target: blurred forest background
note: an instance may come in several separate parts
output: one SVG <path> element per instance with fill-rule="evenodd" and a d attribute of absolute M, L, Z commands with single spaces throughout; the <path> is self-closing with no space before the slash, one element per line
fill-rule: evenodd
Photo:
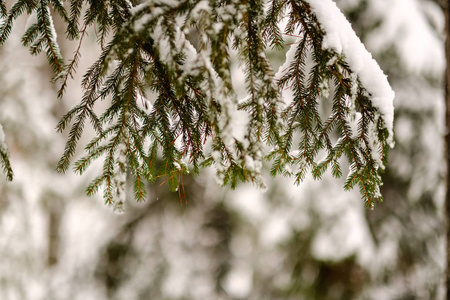
<path fill-rule="evenodd" d="M 125 215 L 115 215 L 100 197 L 86 197 L 84 190 L 100 166 L 92 166 L 84 176 L 55 173 L 56 164 L 63 151 L 66 135 L 56 133 L 55 127 L 60 117 L 81 99 L 80 77 L 97 56 L 95 27 L 84 41 L 81 61 L 76 78 L 70 82 L 64 100 L 57 100 L 58 85 L 49 83 L 53 74 L 44 56 L 32 57 L 19 41 L 27 18 L 17 19 L 12 36 L 0 49 L 0 122 L 3 126 L 15 174 L 14 182 L 0 181 L 0 299 L 55 300 L 72 299 L 311 299 L 324 300 L 375 299 L 396 300 L 443 299 L 444 245 L 443 199 L 444 193 L 443 127 L 444 121 L 443 78 L 445 62 L 443 40 L 444 17 L 437 0 L 336 0 L 358 35 L 383 69 L 396 93 L 395 106 L 396 147 L 391 151 L 382 191 L 385 201 L 376 205 L 374 210 L 366 209 L 357 191 L 343 192 L 343 182 L 327 175 L 319 182 L 309 177 L 299 186 L 295 186 L 293 179 L 266 177 L 268 190 L 264 193 L 251 185 L 243 184 L 233 191 L 215 184 L 213 170 L 203 172 L 196 178 L 184 177 L 184 184 L 188 205 L 180 204 L 179 193 L 170 193 L 162 180 L 148 187 L 148 200 L 137 204 L 130 193 Z M 64 40 L 65 27 L 54 17 L 62 53 L 66 60 L 72 57 L 78 43 Z M 272 53 L 275 70 L 284 60 L 284 53 Z M 239 90 L 239 69 L 236 64 L 236 89 Z M 91 138 L 88 130 L 83 136 L 85 142 Z"/>

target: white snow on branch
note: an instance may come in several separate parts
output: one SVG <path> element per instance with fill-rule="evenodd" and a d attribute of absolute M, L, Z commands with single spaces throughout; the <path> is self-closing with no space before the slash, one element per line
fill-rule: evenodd
<path fill-rule="evenodd" d="M 364 46 L 354 31 L 346 18 L 332 0 L 308 0 L 310 5 L 325 33 L 323 44 L 324 48 L 331 49 L 344 56 L 352 71 L 357 74 L 362 84 L 369 93 L 373 105 L 380 111 L 382 118 L 389 133 L 389 138 L 388 142 L 392 145 L 393 133 L 393 125 L 394 109 L 393 102 L 395 94 L 388 82 L 387 77 L 380 68 L 378 64 Z"/>
<path fill-rule="evenodd" d="M 198 3 L 197 3 L 190 13 L 190 18 L 198 18 L 200 17 L 200 13 L 201 11 L 210 12 L 211 10 L 210 6 L 209 5 L 209 1 L 203 0 Z"/>
<path fill-rule="evenodd" d="M 52 41 L 58 48 L 56 49 L 58 53 L 57 53 L 59 57 L 62 57 L 60 53 L 59 46 L 59 45 L 57 42 L 57 35 L 55 27 L 53 20 L 53 18 L 50 11 L 50 9 L 47 5 L 46 9 L 49 17 L 49 21 L 51 33 L 51 37 Z"/>

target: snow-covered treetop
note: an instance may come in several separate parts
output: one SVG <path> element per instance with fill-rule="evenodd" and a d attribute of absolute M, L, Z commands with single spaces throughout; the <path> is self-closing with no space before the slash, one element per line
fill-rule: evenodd
<path fill-rule="evenodd" d="M 214 165 L 219 183 L 234 186 L 240 181 L 251 181 L 259 186 L 264 187 L 261 174 L 264 159 L 272 161 L 271 174 L 294 175 L 299 183 L 309 170 L 318 179 L 330 165 L 335 177 L 342 176 L 340 157 L 345 154 L 351 167 L 344 188 L 349 189 L 358 184 L 363 198 L 370 207 L 379 198 L 380 174 L 386 164 L 388 148 L 393 145 L 393 92 L 378 65 L 360 42 L 348 22 L 331 0 L 272 0 L 267 3 L 255 0 L 199 1 L 147 1 L 135 7 L 127 0 L 101 1 L 70 0 L 70 12 L 66 11 L 60 0 L 31 1 L 18 0 L 8 12 L 2 1 L 0 6 L 3 19 L 0 29 L 0 43 L 5 43 L 15 19 L 24 12 L 32 15 L 22 41 L 34 55 L 45 49 L 48 60 L 61 84 L 60 97 L 64 94 L 67 81 L 76 68 L 81 48 L 65 66 L 60 54 L 49 8 L 50 4 L 67 24 L 67 38 L 82 41 L 87 29 L 94 24 L 97 29 L 102 53 L 85 74 L 82 84 L 85 93 L 79 104 L 69 111 L 57 125 L 60 132 L 70 125 L 69 137 L 58 167 L 59 172 L 69 168 L 86 120 L 90 121 L 97 134 L 86 147 L 86 155 L 75 163 L 75 172 L 83 173 L 93 160 L 104 157 L 102 173 L 88 186 L 88 195 L 103 189 L 106 203 L 123 202 L 126 170 L 133 177 L 135 197 L 139 200 L 145 197 L 144 181 L 164 176 L 172 189 L 177 191 L 185 172 L 198 172 L 201 167 Z M 244 67 L 247 97 L 239 102 L 233 86 L 230 58 L 233 49 L 237 51 L 240 62 Z M 283 50 L 286 36 L 296 36 L 296 42 L 290 47 L 284 64 L 275 75 L 265 52 Z M 99 114 L 94 105 L 100 99 L 107 99 L 111 105 Z M 329 103 L 332 112 L 325 116 L 319 109 L 319 103 Z M 248 120 L 236 126 L 235 117 L 236 113 Z M 293 96 L 290 100 L 283 94 L 288 89 Z M 322 160 L 317 161 L 318 154 L 327 153 Z M 85 5 L 83 24 L 78 26 Z M 282 33 L 280 21 L 288 24 Z"/>

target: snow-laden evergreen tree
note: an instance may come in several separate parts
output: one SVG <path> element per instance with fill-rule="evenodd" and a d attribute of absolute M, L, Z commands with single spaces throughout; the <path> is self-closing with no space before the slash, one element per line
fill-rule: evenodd
<path fill-rule="evenodd" d="M 371 208 L 375 199 L 380 199 L 381 173 L 386 166 L 388 149 L 393 146 L 393 93 L 383 73 L 358 39 L 343 15 L 331 0 L 251 1 L 145 1 L 137 6 L 126 0 L 102 1 L 70 0 L 66 8 L 60 0 L 18 0 L 9 8 L 1 1 L 0 44 L 6 42 L 16 19 L 23 14 L 29 15 L 22 42 L 34 56 L 44 50 L 48 61 L 55 74 L 54 80 L 60 84 L 59 96 L 63 97 L 67 83 L 76 70 L 88 28 L 95 27 L 101 54 L 84 75 L 82 83 L 84 94 L 79 103 L 63 116 L 57 127 L 59 132 L 70 128 L 65 150 L 57 166 L 58 171 L 64 172 L 69 169 L 86 122 L 90 122 L 97 134 L 85 147 L 85 156 L 75 162 L 74 170 L 81 175 L 94 160 L 103 157 L 103 171 L 87 188 L 88 194 L 95 194 L 101 187 L 106 202 L 122 210 L 127 176 L 131 176 L 134 183 L 134 195 L 137 200 L 145 199 L 144 183 L 164 176 L 171 189 L 183 193 L 183 175 L 189 172 L 197 174 L 201 167 L 214 165 L 219 183 L 235 187 L 239 181 L 251 181 L 264 188 L 261 171 L 264 159 L 272 162 L 271 174 L 294 175 L 298 184 L 308 171 L 319 179 L 329 167 L 336 178 L 342 176 L 340 157 L 346 156 L 350 166 L 344 188 L 349 190 L 358 184 L 364 202 Z M 66 23 L 66 38 L 78 40 L 80 45 L 72 58 L 65 63 L 60 51 L 53 23 L 56 16 Z M 240 63 L 245 66 L 246 98 L 238 99 L 233 88 L 230 67 L 230 54 L 237 50 Z M 282 50 L 287 36 L 296 38 L 277 74 L 273 71 L 266 54 L 268 48 Z M 2 150 L 2 164 L 11 178 L 11 171 L 6 150 Z M 325 102 L 333 103 L 326 117 L 320 115 L 320 105 Z M 246 112 L 244 125 L 236 126 L 237 111 Z M 109 103 L 102 112 L 95 106 L 100 100 Z M 288 89 L 294 98 L 287 100 L 282 93 Z M 198 43 L 191 42 L 194 33 L 198 38 Z"/>

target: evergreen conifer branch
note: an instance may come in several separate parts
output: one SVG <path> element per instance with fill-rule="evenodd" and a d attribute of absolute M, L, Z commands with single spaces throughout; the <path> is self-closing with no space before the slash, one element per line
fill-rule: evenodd
<path fill-rule="evenodd" d="M 269 44 L 273 49 L 277 50 L 281 50 L 284 48 L 285 44 L 279 24 L 283 17 L 284 12 L 285 8 L 285 4 L 282 2 L 286 2 L 286 0 L 275 0 L 269 2 L 269 8 L 267 13 L 265 16 L 262 36 L 264 39 L 266 45 Z"/>
<path fill-rule="evenodd" d="M 63 70 L 63 59 L 59 49 L 56 39 L 56 32 L 54 31 L 54 27 L 52 18 L 48 4 L 46 0 L 42 0 L 38 1 L 38 5 L 36 11 L 38 24 L 40 33 L 36 40 L 34 44 L 32 44 L 30 50 L 32 54 L 37 55 L 41 50 L 40 44 L 45 42 L 46 54 L 49 64 L 56 75 Z M 43 42 L 39 41 L 42 36 Z"/>
<path fill-rule="evenodd" d="M 79 19 L 83 5 L 84 0 L 70 0 L 70 10 L 69 19 L 67 22 L 67 27 L 66 31 L 67 37 L 71 40 L 78 39 L 79 37 L 79 28 L 78 30 L 79 23 Z"/>
<path fill-rule="evenodd" d="M 78 65 L 81 55 L 81 46 L 84 38 L 87 34 L 88 24 L 86 23 L 82 26 L 81 32 L 78 28 L 78 16 L 79 16 L 82 4 L 82 1 L 72 1 L 71 6 L 71 14 L 70 19 L 67 20 L 67 27 L 66 32 L 68 39 L 72 40 L 79 38 L 78 46 L 74 53 L 73 57 L 68 64 L 64 65 L 64 70 L 58 74 L 53 78 L 53 82 L 61 81 L 60 89 L 58 91 L 58 99 L 63 97 L 68 80 L 70 76 L 72 79 Z M 102 42 L 102 49 L 104 49 Z"/>
<path fill-rule="evenodd" d="M 298 44 L 292 45 L 296 47 L 295 56 L 288 70 L 285 70 L 279 82 L 280 87 L 294 89 L 294 101 L 288 106 L 283 114 L 288 125 L 287 130 L 282 139 L 285 146 L 275 149 L 269 157 L 275 160 L 271 171 L 273 175 L 283 171 L 297 132 L 302 132 L 298 146 L 298 155 L 292 160 L 298 163 L 297 182 L 301 181 L 305 174 L 306 169 L 312 168 L 314 178 L 320 178 L 331 164 L 333 176 L 340 177 L 342 173 L 338 159 L 344 153 L 354 168 L 350 173 L 345 186 L 346 190 L 358 182 L 363 198 L 369 206 L 373 206 L 373 199 L 381 199 L 379 193 L 379 186 L 381 182 L 379 175 L 380 169 L 387 160 L 387 152 L 388 146 L 385 134 L 379 121 L 375 120 L 376 111 L 371 105 L 364 88 L 356 76 L 345 62 L 345 58 L 338 55 L 331 50 L 322 48 L 322 41 L 324 33 L 306 1 L 289 1 L 290 10 L 289 21 L 286 32 L 291 35 L 298 36 Z M 322 97 L 323 84 L 328 81 L 334 82 L 335 90 L 332 113 L 323 124 L 317 109 L 318 105 L 317 101 Z M 305 63 L 306 55 L 310 55 L 314 63 L 308 76 L 305 76 Z M 325 149 L 328 153 L 325 159 L 316 164 L 315 158 L 321 149 Z M 340 138 L 336 144 L 332 146 L 331 137 L 336 131 Z M 373 157 L 380 157 L 378 163 Z M 373 132 L 369 139 L 368 135 L 369 131 Z M 350 125 L 357 122 L 357 126 Z"/>
<path fill-rule="evenodd" d="M 344 188 L 350 189 L 358 185 L 363 199 L 370 206 L 380 197 L 379 188 L 382 182 L 380 176 L 387 161 L 389 133 L 378 109 L 372 105 L 371 97 L 356 74 L 347 63 L 344 55 L 323 46 L 326 33 L 306 0 L 270 0 L 265 11 L 263 1 L 149 1 L 135 7 L 125 0 L 95 1 L 71 0 L 68 14 L 60 0 L 18 0 L 7 13 L 4 1 L 0 1 L 0 16 L 5 17 L 0 27 L 0 43 L 4 42 L 10 33 L 14 19 L 25 12 L 35 15 L 36 21 L 29 24 L 21 41 L 34 55 L 45 49 L 49 63 L 62 83 L 58 96 L 63 96 L 67 81 L 75 73 L 81 54 L 81 43 L 91 25 L 95 27 L 102 52 L 82 78 L 84 94 L 80 102 L 60 120 L 57 129 L 62 131 L 70 125 L 69 136 L 57 169 L 64 172 L 69 168 L 87 118 L 97 132 L 85 148 L 85 155 L 74 164 L 74 171 L 81 174 L 97 159 L 104 158 L 102 173 L 87 188 L 89 196 L 103 188 L 104 202 L 122 207 L 126 176 L 131 175 L 135 198 L 142 201 L 146 196 L 145 182 L 164 176 L 171 190 L 179 190 L 182 174 L 191 171 L 198 173 L 201 167 L 214 165 L 220 183 L 235 186 L 241 181 L 252 181 L 263 187 L 261 172 L 264 157 L 272 161 L 271 175 L 293 175 L 299 184 L 310 170 L 317 180 L 330 168 L 333 176 L 342 177 L 341 157 L 345 155 L 350 166 Z M 48 5 L 53 7 L 67 25 L 66 34 L 69 39 L 79 39 L 79 45 L 72 59 L 63 67 Z M 230 51 L 233 46 L 244 69 L 248 97 L 238 103 L 232 82 L 230 64 Z M 291 46 L 289 59 L 275 76 L 266 55 L 266 47 L 281 51 L 285 45 L 284 35 L 297 37 Z M 249 119 L 243 138 L 236 135 L 233 120 L 236 110 L 246 111 Z M 110 105 L 97 117 L 95 105 L 100 98 Z M 293 101 L 284 102 L 281 95 L 284 88 L 293 91 Z M 318 108 L 322 102 L 332 107 L 328 116 Z M 151 108 L 145 98 L 149 92 L 155 95 Z M 287 18 L 287 25 L 283 33 L 278 24 L 283 18 Z M 334 95 L 328 96 L 328 85 L 333 87 Z M 317 160 L 318 153 L 325 153 L 323 160 Z M 192 39 L 193 32 L 198 36 L 198 43 Z M 80 24 L 83 6 L 86 10 Z M 268 147 L 274 148 L 265 156 Z"/>
<path fill-rule="evenodd" d="M 7 16 L 6 20 L 2 20 L 0 27 L 0 45 L 4 43 L 7 39 L 12 30 L 13 22 L 16 19 L 26 11 L 29 15 L 32 11 L 37 5 L 36 1 L 24 0 L 19 0 L 14 3 L 9 12 Z M 2 15 L 6 16 L 4 9 L 6 8 L 4 4 L 2 6 Z"/>

